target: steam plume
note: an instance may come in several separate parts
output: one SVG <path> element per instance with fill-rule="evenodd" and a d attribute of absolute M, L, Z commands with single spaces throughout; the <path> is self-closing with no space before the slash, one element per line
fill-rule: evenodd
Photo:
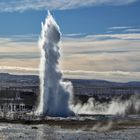
<path fill-rule="evenodd" d="M 72 95 L 72 84 L 69 82 L 63 82 L 62 73 L 58 67 L 60 54 L 58 44 L 60 40 L 61 34 L 59 28 L 59 27 L 53 18 L 49 11 L 48 10 L 48 15 L 46 19 L 44 25 L 42 22 L 42 29 L 41 36 L 39 41 L 39 45 L 41 53 L 40 72 L 40 99 L 39 106 L 37 111 L 39 114 L 51 116 L 61 116 L 65 117 L 68 116 L 73 115 L 73 113 L 69 108 L 69 104 L 70 98 Z"/>
<path fill-rule="evenodd" d="M 125 100 L 120 99 L 119 97 L 115 99 L 111 99 L 113 100 L 111 101 L 107 103 L 108 102 L 101 103 L 97 101 L 93 98 L 89 98 L 89 99 L 86 103 L 82 104 L 83 103 L 79 102 L 75 104 L 71 104 L 71 107 L 73 111 L 77 114 L 97 114 L 114 115 L 118 115 L 135 114 L 139 114 L 140 112 L 140 96 L 139 94 L 136 94 L 132 95 L 129 99 Z"/>

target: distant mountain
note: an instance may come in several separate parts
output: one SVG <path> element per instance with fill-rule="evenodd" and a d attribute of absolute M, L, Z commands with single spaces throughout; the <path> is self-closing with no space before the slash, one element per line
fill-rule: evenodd
<path fill-rule="evenodd" d="M 140 82 L 138 81 L 134 81 L 126 83 L 128 86 L 139 86 L 140 88 Z"/>
<path fill-rule="evenodd" d="M 39 77 L 34 75 L 14 75 L 6 73 L 0 73 L 0 83 L 13 83 L 11 84 L 16 83 L 18 84 L 19 83 L 38 83 L 39 81 Z"/>
<path fill-rule="evenodd" d="M 84 86 L 88 85 L 86 86 L 95 86 L 110 87 L 108 86 L 115 87 L 131 87 L 129 86 L 134 87 L 140 87 L 140 81 L 133 81 L 125 83 L 118 82 L 114 82 L 103 80 L 91 79 L 93 80 L 87 79 L 68 79 L 74 84 L 79 84 Z"/>
<path fill-rule="evenodd" d="M 103 80 L 91 79 L 93 80 L 87 79 L 65 79 L 63 80 L 68 80 L 72 82 L 73 84 L 82 86 L 86 87 L 84 86 L 92 86 L 101 87 L 99 86 L 106 87 L 140 87 L 140 81 L 133 81 L 125 83 L 115 82 L 114 82 Z M 28 83 L 32 82 L 33 83 L 37 83 L 35 84 L 39 83 L 39 77 L 36 75 L 13 75 L 6 73 L 0 73 L 0 82 L 19 82 L 23 83 L 21 82 L 26 83 L 26 82 Z"/>

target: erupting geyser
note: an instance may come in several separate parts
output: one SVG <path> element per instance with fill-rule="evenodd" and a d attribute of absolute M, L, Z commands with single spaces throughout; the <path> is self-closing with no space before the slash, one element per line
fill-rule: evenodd
<path fill-rule="evenodd" d="M 62 73 L 59 69 L 58 67 L 60 54 L 58 44 L 60 40 L 61 34 L 59 28 L 59 27 L 55 21 L 50 13 L 48 11 L 48 15 L 46 19 L 44 25 L 42 22 L 42 29 L 41 36 L 39 41 L 39 45 L 41 52 L 40 72 L 40 98 L 39 105 L 37 111 L 40 115 L 46 116 L 54 116 L 65 117 L 70 116 L 75 114 L 70 110 L 69 105 L 72 94 L 72 86 L 70 82 L 64 82 Z"/>

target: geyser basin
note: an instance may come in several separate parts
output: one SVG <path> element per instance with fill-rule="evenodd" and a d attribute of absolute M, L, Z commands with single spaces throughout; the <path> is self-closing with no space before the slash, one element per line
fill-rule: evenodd
<path fill-rule="evenodd" d="M 46 19 L 44 25 L 42 22 L 42 29 L 41 36 L 39 42 L 39 46 L 41 53 L 40 72 L 40 98 L 39 107 L 38 105 L 37 113 L 44 116 L 52 116 L 65 117 L 74 115 L 74 114 L 70 109 L 69 107 L 70 101 L 72 97 L 72 86 L 71 82 L 63 82 L 63 77 L 62 73 L 58 67 L 59 63 L 59 59 L 60 55 L 58 43 L 59 43 L 61 35 L 59 28 L 59 27 L 53 18 L 49 11 L 48 10 L 48 15 Z"/>

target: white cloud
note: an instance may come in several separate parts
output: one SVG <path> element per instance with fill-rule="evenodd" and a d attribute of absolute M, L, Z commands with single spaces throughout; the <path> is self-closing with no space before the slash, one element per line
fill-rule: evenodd
<path fill-rule="evenodd" d="M 121 33 L 117 34 L 104 34 L 94 35 L 90 35 L 86 36 L 87 40 L 89 39 L 90 41 L 91 39 L 98 40 L 105 40 L 116 39 L 121 40 L 119 39 L 124 40 L 140 40 L 140 34 L 138 33 Z"/>
<path fill-rule="evenodd" d="M 101 71 L 91 71 L 77 70 L 64 70 L 63 73 L 68 74 L 79 74 L 84 75 L 82 74 L 97 75 L 112 75 L 123 76 L 127 76 L 131 75 L 136 76 L 140 76 L 140 72 L 134 72 L 120 71 L 103 71 L 105 72 Z M 33 71 L 35 72 L 40 70 L 38 68 L 26 67 L 11 66 L 0 66 L 0 70 L 11 70 L 26 71 Z"/>
<path fill-rule="evenodd" d="M 78 37 L 86 35 L 85 33 L 74 33 L 70 34 L 63 34 L 64 37 Z"/>
<path fill-rule="evenodd" d="M 132 27 L 130 26 L 114 26 L 112 27 L 107 28 L 110 30 L 117 30 L 128 29 Z"/>
<path fill-rule="evenodd" d="M 112 75 L 123 76 L 127 76 L 131 75 L 136 76 L 140 76 L 140 72 L 134 72 L 120 71 L 87 71 L 79 70 L 73 71 L 69 70 L 65 70 L 64 73 L 65 73 L 69 74 L 67 73 L 73 74 L 71 73 L 75 74 L 79 74 L 83 75 L 84 74 L 99 75 L 99 74 L 102 75 Z"/>
<path fill-rule="evenodd" d="M 37 39 L 34 38 L 37 38 L 37 35 L 13 35 L 11 36 L 0 36 L 0 53 L 5 52 L 3 53 L 8 52 L 6 53 L 11 52 L 15 53 L 26 52 L 38 52 L 38 48 Z"/>
<path fill-rule="evenodd" d="M 114 81 L 123 81 L 140 80 L 140 72 L 139 74 L 140 68 L 140 34 L 127 34 L 110 34 L 92 35 L 77 37 L 70 36 L 72 37 L 63 37 L 60 46 L 60 50 L 62 47 L 63 54 L 61 57 L 61 65 L 63 70 L 66 77 L 73 78 L 85 78 L 100 79 L 104 79 Z M 30 54 L 35 53 L 39 54 L 38 45 L 37 41 L 33 42 L 33 41 L 24 42 L 27 37 L 31 38 L 35 35 L 26 35 L 20 36 L 16 35 L 15 37 L 4 38 L 0 38 L 0 53 L 6 58 L 0 59 L 0 72 L 2 71 L 21 73 L 37 73 L 37 69 L 39 64 L 39 57 L 32 59 L 32 57 L 19 59 L 17 57 L 23 54 L 23 53 L 29 56 Z M 16 58 L 9 58 L 15 53 Z M 13 39 L 18 38 L 20 39 Z"/>
<path fill-rule="evenodd" d="M 22 67 L 16 67 L 12 66 L 14 67 L 10 66 L 0 66 L 0 70 L 12 70 L 25 71 L 38 71 L 38 69 L 36 68 Z"/>
<path fill-rule="evenodd" d="M 115 27 L 111 27 L 107 28 L 107 32 L 105 33 L 116 33 L 116 31 L 120 33 L 120 34 L 124 33 L 128 33 L 126 34 L 131 33 L 139 33 L 140 31 L 140 27 L 138 26 L 134 27 L 136 26 L 113 26 Z"/>
<path fill-rule="evenodd" d="M 130 28 L 132 29 L 127 29 L 123 31 L 126 32 L 130 32 L 128 33 L 132 32 L 130 33 L 134 32 L 132 33 L 140 32 L 140 28 Z"/>
<path fill-rule="evenodd" d="M 69 78 L 73 78 L 90 79 L 101 79 L 120 82 L 137 81 L 139 81 L 140 79 L 139 80 L 140 74 L 140 72 L 135 72 L 119 71 L 106 71 L 102 72 L 96 71 L 92 71 L 76 70 L 64 70 L 63 73 L 64 73 L 64 77 Z M 38 68 L 26 67 L 10 66 L 0 66 L 0 72 L 6 72 L 14 74 L 33 74 L 37 75 L 39 74 L 39 70 Z"/>
<path fill-rule="evenodd" d="M 5 73 L 18 74 L 23 74 L 21 75 L 25 74 L 28 75 L 26 74 L 34 75 L 32 74 L 37 75 L 38 75 L 38 71 L 39 72 L 37 68 L 27 67 L 12 66 L 0 66 L 0 73 Z"/>
<path fill-rule="evenodd" d="M 62 1 L 56 0 L 11 0 L 7 1 L 5 0 L 1 0 L 0 3 L 0 12 L 8 12 L 19 11 L 23 11 L 31 9 L 37 10 L 44 9 L 50 9 L 50 10 L 54 9 L 58 9 L 62 10 L 67 9 L 71 9 L 81 7 L 88 7 L 96 5 L 126 5 L 135 2 L 140 0 L 137 0 L 105 0 L 73 0 L 60 0 Z"/>

